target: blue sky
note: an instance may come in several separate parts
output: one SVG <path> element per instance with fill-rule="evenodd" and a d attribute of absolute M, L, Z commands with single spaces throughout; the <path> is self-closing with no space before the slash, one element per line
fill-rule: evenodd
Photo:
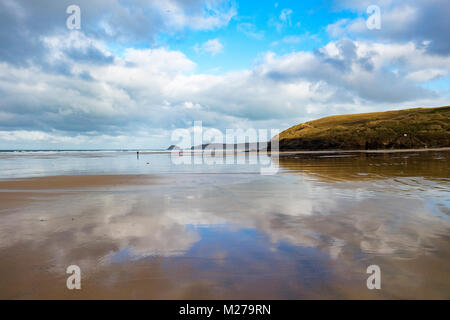
<path fill-rule="evenodd" d="M 317 6 L 318 1 L 262 1 L 256 4 L 250 1 L 234 2 L 240 15 L 231 20 L 227 27 L 208 31 L 194 31 L 173 35 L 169 33 L 163 33 L 158 36 L 157 44 L 184 52 L 191 59 L 197 63 L 199 72 L 223 72 L 249 68 L 262 52 L 272 51 L 278 54 L 284 54 L 300 50 L 311 51 L 321 47 L 330 40 L 326 30 L 328 25 L 340 19 L 356 17 L 356 13 L 349 10 L 339 11 L 334 9 L 331 1 L 323 1 Z M 223 51 L 213 56 L 195 51 L 195 46 L 211 39 L 218 39 L 224 46 Z M 282 20 L 283 11 L 286 19 Z"/>
<path fill-rule="evenodd" d="M 176 129 L 192 129 L 193 121 L 201 121 L 204 127 L 224 131 L 229 128 L 285 129 L 298 123 L 331 115 L 408 108 L 450 105 L 450 45 L 448 38 L 450 7 L 445 0 L 360 0 L 292 1 L 196 0 L 71 0 L 30 2 L 26 0 L 1 0 L 0 5 L 0 111 L 0 149 L 129 148 L 160 148 L 172 144 L 171 136 Z M 81 29 L 68 29 L 66 8 L 73 3 L 80 7 L 81 15 Z M 374 4 L 380 11 L 380 29 L 369 28 L 367 8 Z"/>

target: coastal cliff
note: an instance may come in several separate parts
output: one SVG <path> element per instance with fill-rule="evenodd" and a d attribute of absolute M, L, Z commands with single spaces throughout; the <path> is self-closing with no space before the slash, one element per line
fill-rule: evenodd
<path fill-rule="evenodd" d="M 450 147 L 450 106 L 435 108 L 420 108 L 371 113 L 331 116 L 293 126 L 279 134 L 279 151 L 308 150 L 367 150 L 390 149 L 435 148 Z"/>

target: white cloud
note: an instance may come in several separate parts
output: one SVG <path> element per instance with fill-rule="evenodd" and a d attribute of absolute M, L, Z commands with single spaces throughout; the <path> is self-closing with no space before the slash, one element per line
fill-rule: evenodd
<path fill-rule="evenodd" d="M 217 39 L 212 39 L 207 41 L 200 46 L 198 44 L 193 48 L 199 53 L 208 53 L 214 56 L 222 52 L 224 47 L 220 40 L 216 38 Z"/>
<path fill-rule="evenodd" d="M 374 4 L 369 0 L 365 1 L 347 0 L 336 2 L 337 7 L 346 10 L 357 11 L 358 17 L 354 19 L 341 19 L 328 26 L 327 30 L 330 35 L 337 38 L 347 36 L 354 38 L 374 39 L 374 40 L 393 43 L 414 42 L 419 45 L 428 42 L 426 46 L 427 50 L 435 54 L 444 55 L 450 54 L 450 43 L 447 38 L 447 32 L 450 28 L 450 21 L 448 17 L 450 14 L 450 7 L 447 0 L 418 0 L 414 1 L 406 0 L 398 0 L 394 1 L 390 0 L 379 1 L 376 3 L 381 9 L 381 30 L 369 30 L 366 26 L 366 20 L 368 17 L 366 10 L 368 6 Z"/>
<path fill-rule="evenodd" d="M 193 30 L 203 30 L 210 31 L 227 26 L 238 13 L 234 0 L 169 0 L 165 1 L 155 0 L 99 0 L 95 1 L 85 0 L 78 0 L 77 5 L 82 9 L 82 31 L 87 37 L 99 40 L 110 41 L 119 46 L 131 47 L 143 43 L 157 46 L 158 34 L 165 33 L 166 37 L 175 36 L 182 32 Z M 21 65 L 26 64 L 29 59 L 39 63 L 42 55 L 46 53 L 45 44 L 38 40 L 43 37 L 52 37 L 68 33 L 64 21 L 66 5 L 64 1 L 41 0 L 38 5 L 32 5 L 26 0 L 0 1 L 0 29 L 4 31 L 0 33 L 0 61 L 6 61 Z"/>
<path fill-rule="evenodd" d="M 156 1 L 78 0 L 83 12 L 82 31 L 68 32 L 60 21 L 61 3 L 49 0 L 42 0 L 41 6 L 31 6 L 24 0 L 0 2 L 0 44 L 0 147 L 22 145 L 35 146 L 49 144 L 61 146 L 95 145 L 99 147 L 147 145 L 151 143 L 170 144 L 165 140 L 175 128 L 190 126 L 194 120 L 202 120 L 205 127 L 230 128 L 244 127 L 285 128 L 296 123 L 332 114 L 385 110 L 395 108 L 448 105 L 449 91 L 426 89 L 420 86 L 428 81 L 450 76 L 450 61 L 447 37 L 450 11 L 444 0 L 430 0 L 405 1 L 380 0 L 378 4 L 382 10 L 382 29 L 372 33 L 365 26 L 366 10 L 371 1 L 344 0 L 339 5 L 357 12 L 358 18 L 338 21 L 327 28 L 330 35 L 341 39 L 329 43 L 313 52 L 297 51 L 282 55 L 264 53 L 249 69 L 213 75 L 196 72 L 196 64 L 181 52 L 165 47 L 156 47 L 156 36 L 162 32 L 169 36 L 188 30 L 212 30 L 228 25 L 238 12 L 232 0 L 180 0 Z M 279 8 L 268 24 L 280 32 L 299 23 L 293 20 L 294 11 Z M 214 56 L 224 51 L 224 45 L 217 37 L 196 46 L 198 52 Z M 238 31 L 256 39 L 264 39 L 264 32 L 251 23 L 241 21 L 236 27 Z M 272 45 L 295 44 L 312 37 L 306 34 L 286 36 Z M 154 49 L 132 48 L 137 43 L 150 43 Z M 344 38 L 347 34 L 357 41 Z"/>
<path fill-rule="evenodd" d="M 230 21 L 237 13 L 235 6 L 227 1 L 206 1 L 201 5 L 198 6 L 198 11 L 192 14 L 192 7 L 196 8 L 196 6 L 191 3 L 183 3 L 183 1 L 175 1 L 154 1 L 153 7 L 159 10 L 167 20 L 169 25 L 176 28 L 180 28 L 188 27 L 195 30 L 210 30 L 227 25 Z M 186 10 L 189 5 L 191 7 L 187 10 Z"/>
<path fill-rule="evenodd" d="M 444 70 L 440 69 L 426 69 L 422 70 L 411 72 L 406 76 L 407 79 L 416 82 L 426 82 L 432 80 L 434 80 L 438 78 L 446 76 L 449 73 Z"/>
<path fill-rule="evenodd" d="M 215 127 L 219 129 L 243 127 L 285 128 L 296 123 L 332 114 L 385 110 L 397 108 L 446 105 L 449 99 L 443 93 L 427 90 L 417 86 L 417 82 L 425 81 L 430 73 L 434 77 L 449 75 L 450 58 L 430 54 L 423 48 L 413 43 L 389 44 L 345 40 L 333 42 L 319 49 L 317 53 L 299 51 L 284 55 L 266 54 L 251 69 L 217 75 L 195 73 L 195 64 L 182 53 L 168 48 L 148 49 L 127 49 L 120 56 L 112 54 L 101 42 L 80 35 L 80 43 L 73 44 L 70 39 L 44 38 L 49 45 L 46 57 L 56 66 L 62 63 L 67 66 L 66 72 L 57 73 L 40 66 L 19 67 L 4 62 L 0 64 L 0 147 L 24 145 L 27 141 L 35 147 L 41 142 L 61 146 L 138 147 L 144 145 L 168 146 L 171 129 L 191 126 L 193 121 L 202 119 L 204 127 Z M 93 63 L 89 60 L 72 59 L 74 52 L 91 52 L 93 47 L 105 57 L 112 57 L 108 63 Z"/>

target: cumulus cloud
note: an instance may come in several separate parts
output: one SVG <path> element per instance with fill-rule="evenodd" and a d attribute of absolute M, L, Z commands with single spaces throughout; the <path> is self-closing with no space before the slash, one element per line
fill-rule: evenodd
<path fill-rule="evenodd" d="M 193 30 L 211 30 L 227 25 L 237 13 L 234 3 L 227 0 L 173 0 L 164 1 L 152 0 L 148 1 L 140 0 L 136 1 L 102 0 L 96 1 L 80 0 L 76 3 L 81 8 L 82 32 L 90 38 L 110 40 L 127 45 L 142 43 L 155 44 L 157 34 L 162 32 L 170 34 L 188 29 Z M 46 49 L 41 39 L 42 36 L 51 36 L 60 35 L 66 33 L 66 8 L 74 2 L 69 0 L 53 1 L 49 0 L 35 1 L 20 0 L 16 1 L 6 0 L 0 2 L 0 60 L 23 65 L 31 60 L 38 61 Z"/>
<path fill-rule="evenodd" d="M 404 76 L 415 70 L 423 70 L 432 65 L 440 70 L 442 74 L 449 74 L 449 58 L 430 57 L 425 54 L 423 49 L 415 47 L 414 44 L 398 45 L 386 45 L 352 41 L 344 39 L 336 42 L 332 42 L 320 49 L 316 53 L 298 52 L 284 56 L 281 60 L 270 55 L 267 56 L 265 62 L 261 67 L 262 72 L 269 77 L 282 81 L 294 81 L 300 79 L 311 81 L 324 81 L 329 85 L 345 90 L 356 98 L 360 98 L 374 102 L 404 102 L 422 98 L 432 98 L 435 94 L 416 85 Z M 398 68 L 395 72 L 390 68 L 394 65 Z"/>
<path fill-rule="evenodd" d="M 341 19 L 328 26 L 327 30 L 332 37 L 353 36 L 362 37 L 377 40 L 396 42 L 413 42 L 426 48 L 430 53 L 444 55 L 450 54 L 450 43 L 448 40 L 448 30 L 450 30 L 450 7 L 447 0 L 417 0 L 413 1 L 405 0 L 383 0 L 376 3 L 381 8 L 381 19 L 382 25 L 380 30 L 369 30 L 366 26 L 366 21 L 367 17 L 366 10 L 368 6 L 375 4 L 370 0 L 346 0 L 337 2 L 338 7 L 343 10 L 352 10 L 358 13 L 360 17 L 353 19 Z"/>
<path fill-rule="evenodd" d="M 82 30 L 74 31 L 65 30 L 65 2 L 48 2 L 49 8 L 43 9 L 40 2 L 1 1 L 0 24 L 9 21 L 0 32 L 0 136 L 0 148 L 48 141 L 63 146 L 83 145 L 116 146 L 146 145 L 164 140 L 159 146 L 169 145 L 170 130 L 192 126 L 193 121 L 202 120 L 205 127 L 225 128 L 252 127 L 282 129 L 300 122 L 332 114 L 385 110 L 396 108 L 448 105 L 448 92 L 428 89 L 421 86 L 424 82 L 448 76 L 450 72 L 450 56 L 432 52 L 429 47 L 415 40 L 395 42 L 376 42 L 364 38 L 353 40 L 345 38 L 331 42 L 315 51 L 296 51 L 282 55 L 269 52 L 262 54 L 249 69 L 214 75 L 197 72 L 197 64 L 180 51 L 165 47 L 142 48 L 131 44 L 137 39 L 152 39 L 159 32 L 169 32 L 171 27 L 209 30 L 228 23 L 236 11 L 227 1 L 172 1 L 163 3 L 150 1 L 126 8 L 121 1 L 108 2 L 111 6 L 110 17 L 99 13 L 106 2 L 80 2 L 83 18 Z M 224 45 L 215 37 L 198 46 L 198 51 L 214 55 L 221 53 Z M 147 15 L 142 11 L 142 17 L 155 17 L 156 21 L 139 20 L 141 10 L 150 6 L 157 8 Z M 116 50 L 108 40 L 112 37 L 123 41 L 121 50 Z M 291 12 L 285 11 L 276 19 L 288 25 Z M 290 36 L 280 40 L 286 43 L 297 43 L 303 36 Z M 162 22 L 157 20 L 170 13 L 170 17 Z M 257 32 L 248 26 L 240 31 Z M 60 11 L 64 14 L 55 18 L 52 14 Z M 134 16 L 137 21 L 128 21 Z M 237 28 L 243 28 L 242 22 Z"/>
<path fill-rule="evenodd" d="M 296 122 L 333 113 L 340 113 L 378 109 L 390 109 L 396 106 L 422 106 L 431 102 L 438 104 L 443 100 L 436 92 L 417 86 L 415 82 L 425 80 L 421 74 L 431 70 L 440 75 L 449 73 L 450 59 L 439 56 L 429 56 L 425 50 L 412 43 L 399 45 L 378 44 L 345 40 L 330 43 L 314 53 L 301 51 L 279 56 L 269 52 L 251 69 L 219 75 L 195 74 L 195 64 L 182 53 L 165 48 L 149 49 L 126 49 L 122 56 L 113 55 L 102 44 L 79 33 L 72 36 L 79 37 L 80 41 L 73 41 L 69 38 L 45 38 L 48 48 L 46 58 L 54 64 L 64 64 L 68 66 L 67 73 L 53 73 L 45 67 L 34 65 L 26 68 L 0 62 L 0 93 L 3 97 L 0 103 L 0 131 L 19 131 L 0 135 L 6 140 L 24 137 L 21 132 L 25 130 L 34 132 L 31 137 L 40 137 L 36 132 L 46 132 L 56 136 L 89 137 L 95 131 L 97 135 L 116 136 L 134 136 L 138 132 L 157 130 L 167 133 L 171 129 L 190 126 L 194 120 L 203 120 L 204 126 L 222 129 L 248 125 L 279 127 L 281 122 L 290 125 Z M 88 59 L 74 59 L 73 52 L 85 53 L 94 50 L 108 59 L 106 63 L 93 63 Z M 392 64 L 396 66 L 396 70 L 391 69 Z"/>

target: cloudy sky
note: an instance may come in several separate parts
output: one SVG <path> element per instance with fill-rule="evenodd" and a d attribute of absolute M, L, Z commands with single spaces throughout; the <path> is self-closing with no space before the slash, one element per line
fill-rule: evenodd
<path fill-rule="evenodd" d="M 450 105 L 450 42 L 448 36 L 450 28 L 450 6 L 447 0 L 366 0 L 266 1 L 188 0 L 58 0 L 0 0 L 0 149 L 164 148 L 171 144 L 171 135 L 174 129 L 191 127 L 194 121 L 203 121 L 203 126 L 224 130 L 228 128 L 248 128 L 285 129 L 297 123 L 330 115 L 417 107 Z M 66 8 L 72 4 L 79 5 L 81 12 L 81 29 L 68 29 Z M 366 11 L 371 4 L 380 7 L 380 29 L 367 28 L 367 21 L 372 14 Z"/>

